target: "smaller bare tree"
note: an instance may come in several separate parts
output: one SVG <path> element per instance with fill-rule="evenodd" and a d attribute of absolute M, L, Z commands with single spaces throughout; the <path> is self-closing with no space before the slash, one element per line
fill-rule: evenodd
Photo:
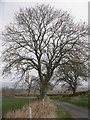
<path fill-rule="evenodd" d="M 86 81 L 87 79 L 87 67 L 85 62 L 80 60 L 80 59 L 77 55 L 77 58 L 75 55 L 73 59 L 69 61 L 70 62 L 64 65 L 60 66 L 58 70 L 59 78 L 57 81 L 57 83 L 63 82 L 63 86 L 67 87 L 69 89 L 67 90 L 72 90 L 73 94 L 74 95 L 75 95 L 77 87 L 83 84 L 80 82 L 84 80 Z"/>
<path fill-rule="evenodd" d="M 29 72 L 27 72 L 27 73 L 24 84 L 26 85 L 28 93 L 28 97 L 29 96 L 32 86 L 36 87 L 35 83 L 38 83 L 38 78 L 37 77 L 32 75 L 31 77 L 29 74 Z M 35 88 L 35 90 L 36 90 L 36 89 Z"/>

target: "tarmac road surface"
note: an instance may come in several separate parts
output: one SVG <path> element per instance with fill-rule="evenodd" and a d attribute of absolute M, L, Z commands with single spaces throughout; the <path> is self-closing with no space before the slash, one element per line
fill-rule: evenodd
<path fill-rule="evenodd" d="M 60 106 L 66 110 L 67 112 L 68 110 L 68 112 L 72 117 L 73 118 L 80 118 L 78 119 L 83 118 L 89 119 L 88 118 L 88 114 L 89 116 L 88 111 L 89 110 L 81 107 L 79 107 L 77 106 L 69 103 L 57 101 L 54 101 L 54 103 L 58 105 L 59 106 Z"/>

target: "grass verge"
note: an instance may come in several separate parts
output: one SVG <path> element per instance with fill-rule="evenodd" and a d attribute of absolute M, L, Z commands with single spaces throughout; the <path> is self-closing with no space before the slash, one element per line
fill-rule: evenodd
<path fill-rule="evenodd" d="M 64 119 L 65 120 L 65 118 L 68 118 L 68 120 L 72 120 L 72 118 L 70 114 L 65 110 L 61 107 L 60 106 L 56 106 L 56 112 L 57 118 L 62 118 L 59 120 L 63 120 Z"/>
<path fill-rule="evenodd" d="M 70 103 L 83 107 L 88 108 L 89 107 L 90 109 L 90 105 L 88 103 L 88 99 L 90 96 L 90 95 L 86 95 L 72 96 L 73 97 L 69 96 L 64 96 L 64 97 L 57 95 L 59 96 L 51 96 L 50 98 L 54 100 L 57 100 Z"/>
<path fill-rule="evenodd" d="M 29 104 L 25 104 L 22 108 L 21 106 L 21 109 L 17 109 L 14 111 L 9 112 L 3 117 L 8 118 L 28 118 L 29 113 L 28 115 L 29 110 L 28 112 L 30 106 L 31 108 L 31 109 L 32 118 L 56 118 L 56 114 L 55 109 L 56 111 L 56 107 L 50 99 L 46 97 L 45 100 L 44 106 L 42 105 L 42 101 L 37 99 L 33 101 Z"/>

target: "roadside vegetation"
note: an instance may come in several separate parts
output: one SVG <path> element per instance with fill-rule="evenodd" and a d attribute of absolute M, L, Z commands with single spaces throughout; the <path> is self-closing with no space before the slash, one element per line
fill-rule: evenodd
<path fill-rule="evenodd" d="M 32 118 L 56 118 L 56 107 L 51 100 L 47 97 L 46 96 L 44 104 L 43 106 L 42 100 L 36 98 L 32 99 L 34 98 L 29 98 L 21 97 L 23 98 L 19 97 L 19 98 L 7 96 L 3 96 L 2 101 L 3 99 L 2 106 L 3 118 L 28 118 L 29 114 L 28 111 L 29 113 L 28 109 L 29 111 L 29 107 L 30 105 L 31 109 Z"/>
<path fill-rule="evenodd" d="M 30 98 L 26 97 L 28 98 L 21 96 L 23 97 L 18 96 L 20 97 L 8 96 L 3 96 L 2 99 L 3 103 L 2 101 L 2 109 L 3 117 L 8 118 L 14 118 L 14 117 L 18 118 L 23 117 L 28 118 L 28 107 L 31 106 L 32 110 L 32 117 L 35 118 L 33 117 L 38 118 L 71 118 L 71 117 L 68 112 L 63 109 L 62 107 L 58 106 L 51 101 L 47 96 L 45 99 L 44 107 L 41 100 L 36 98 Z M 30 100 L 30 105 L 29 103 Z"/>
<path fill-rule="evenodd" d="M 88 100 L 90 96 L 90 95 L 86 94 L 87 95 L 78 95 L 74 96 L 64 95 L 65 96 L 60 95 L 54 96 L 50 96 L 51 99 L 56 100 L 57 100 L 70 103 L 73 104 L 83 107 L 88 108 L 89 107 L 90 109 L 90 105 L 88 104 Z"/>
<path fill-rule="evenodd" d="M 65 110 L 61 107 L 60 106 L 56 106 L 56 112 L 57 118 L 60 118 L 64 119 L 65 118 L 69 118 L 69 120 L 73 119 L 72 118 L 70 114 Z"/>

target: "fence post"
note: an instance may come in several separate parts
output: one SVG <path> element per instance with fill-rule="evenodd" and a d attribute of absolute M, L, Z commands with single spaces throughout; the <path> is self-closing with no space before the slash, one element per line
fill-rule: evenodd
<path fill-rule="evenodd" d="M 29 99 L 29 103 L 28 112 L 28 118 L 31 119 L 32 117 L 30 104 L 30 100 Z"/>
<path fill-rule="evenodd" d="M 28 109 L 29 115 L 30 116 L 28 116 L 30 120 L 32 118 L 31 111 L 31 107 L 29 105 L 29 111 Z"/>
<path fill-rule="evenodd" d="M 44 108 L 44 106 L 45 102 L 43 98 L 42 100 L 42 104 Z"/>

